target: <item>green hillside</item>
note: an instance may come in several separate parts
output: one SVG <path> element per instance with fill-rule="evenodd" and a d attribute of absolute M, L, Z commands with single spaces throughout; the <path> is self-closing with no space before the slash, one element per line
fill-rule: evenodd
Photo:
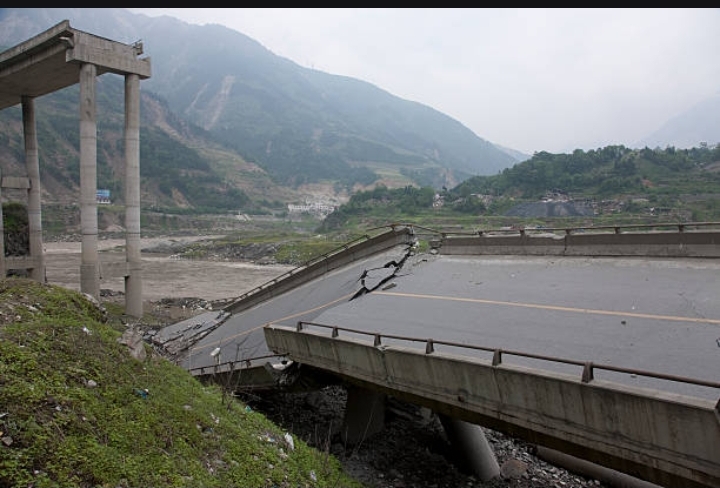
<path fill-rule="evenodd" d="M 394 184 L 377 167 L 414 185 L 452 186 L 472 175 L 493 174 L 512 165 L 516 159 L 451 118 L 427 106 L 401 99 L 367 82 L 308 69 L 276 55 L 242 33 L 217 25 L 191 25 L 169 17 L 148 17 L 117 8 L 79 9 L 50 8 L 46 9 L 0 9 L 0 44 L 18 44 L 67 18 L 72 27 L 121 42 L 143 41 L 144 54 L 152 60 L 152 76 L 141 83 L 140 160 L 143 204 L 171 211 L 216 212 L 229 211 L 279 213 L 288 204 L 316 197 L 315 184 L 331 189 L 334 198 L 381 183 Z M 77 196 L 79 147 L 78 92 L 77 86 L 37 99 L 41 177 L 49 200 L 67 203 Z M 109 189 L 117 202 L 123 200 L 123 79 L 108 74 L 98 77 L 98 188 Z M 0 112 L 0 169 L 6 173 L 23 166 L 21 120 L 18 106 Z"/>
<path fill-rule="evenodd" d="M 219 487 L 226 488 L 269 487 L 288 488 L 307 487 L 358 488 L 362 486 L 344 474 L 338 460 L 325 452 L 312 449 L 221 389 L 201 384 L 182 369 L 155 354 L 149 346 L 128 347 L 127 328 L 116 315 L 96 306 L 78 292 L 19 278 L 0 279 L 0 480 L 1 487 L 73 488 L 78 487 Z"/>
<path fill-rule="evenodd" d="M 370 226 L 390 222 L 409 220 L 420 225 L 436 226 L 461 225 L 479 227 L 520 224 L 524 225 L 549 223 L 559 218 L 572 219 L 587 223 L 650 221 L 720 221 L 720 146 L 710 147 L 706 146 L 682 150 L 673 148 L 633 150 L 622 146 L 610 146 L 587 152 L 578 149 L 571 154 L 536 153 L 531 159 L 504 170 L 498 175 L 473 177 L 452 188 L 436 192 L 431 187 L 395 189 L 380 187 L 353 195 L 349 201 L 324 220 L 321 229 L 328 231 L 350 226 Z"/>

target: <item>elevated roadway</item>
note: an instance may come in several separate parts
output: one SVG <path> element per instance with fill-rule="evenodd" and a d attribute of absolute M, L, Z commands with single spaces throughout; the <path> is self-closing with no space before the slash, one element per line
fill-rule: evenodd
<path fill-rule="evenodd" d="M 720 357 L 720 264 L 717 260 L 718 234 L 714 231 L 662 231 L 649 241 L 645 231 L 634 247 L 632 234 L 613 231 L 593 239 L 582 235 L 585 256 L 569 243 L 571 235 L 511 235 L 433 236 L 435 250 L 417 254 L 413 227 L 399 227 L 328 257 L 321 272 L 316 263 L 295 272 L 291 287 L 287 276 L 251 304 L 247 296 L 222 311 L 168 328 L 157 340 L 178 350 L 181 363 L 196 375 L 236 385 L 263 386 L 282 378 L 283 362 L 268 357 L 280 353 L 286 363 L 312 366 L 368 387 L 430 406 L 434 410 L 530 440 L 665 486 L 720 486 L 720 416 L 718 412 Z M 548 256 L 539 251 L 541 245 L 557 250 L 559 240 L 566 252 Z M 635 255 L 645 245 L 646 257 Z"/>

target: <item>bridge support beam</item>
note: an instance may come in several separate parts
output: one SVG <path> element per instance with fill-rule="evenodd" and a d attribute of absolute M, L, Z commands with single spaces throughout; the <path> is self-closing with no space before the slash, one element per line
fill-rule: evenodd
<path fill-rule="evenodd" d="M 661 486 L 597 464 L 542 446 L 536 446 L 536 453 L 539 458 L 570 471 L 599 481 L 615 488 L 661 488 Z"/>
<path fill-rule="evenodd" d="M 349 445 L 356 445 L 365 439 L 380 432 L 384 428 L 386 395 L 385 394 L 355 386 L 348 386 L 345 414 L 342 428 L 340 434 L 342 441 Z"/>
<path fill-rule="evenodd" d="M 440 414 L 439 417 L 447 436 L 462 464 L 463 468 L 483 481 L 487 481 L 500 476 L 500 469 L 495 455 L 485 436 L 484 432 L 480 426 Z"/>

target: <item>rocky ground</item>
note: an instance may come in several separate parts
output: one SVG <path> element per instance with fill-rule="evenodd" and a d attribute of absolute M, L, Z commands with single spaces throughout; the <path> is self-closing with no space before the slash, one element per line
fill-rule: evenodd
<path fill-rule="evenodd" d="M 370 488 L 536 488 L 544 487 L 563 488 L 580 488 L 609 486 L 596 480 L 551 464 L 538 457 L 533 446 L 484 428 L 485 434 L 497 458 L 502 475 L 489 481 L 483 481 L 461 469 L 446 438 L 438 417 L 425 409 L 390 398 L 387 403 L 386 426 L 382 432 L 365 440 L 356 446 L 347 446 L 339 439 L 346 396 L 345 390 L 339 386 L 331 386 L 319 391 L 304 393 L 291 393 L 279 392 L 249 396 L 245 399 L 251 407 L 262 412 L 276 423 L 320 450 L 331 453 L 339 459 L 350 474 Z"/>

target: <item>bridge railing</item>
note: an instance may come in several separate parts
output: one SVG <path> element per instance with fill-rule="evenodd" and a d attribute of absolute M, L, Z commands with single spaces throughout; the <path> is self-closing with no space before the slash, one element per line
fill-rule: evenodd
<path fill-rule="evenodd" d="M 720 401 L 674 393 L 670 389 L 644 388 L 593 378 L 593 372 L 601 369 L 648 376 L 719 389 L 719 383 L 593 363 L 449 342 L 371 332 L 310 322 L 298 322 L 295 327 L 270 324 L 264 327 L 266 340 L 271 350 L 295 362 L 336 374 L 350 382 L 428 407 L 439 413 L 476 424 L 610 468 L 649 482 L 670 488 L 704 488 L 720 486 Z M 522 366 L 502 359 L 510 354 L 579 366 L 584 370 L 582 378 L 544 368 Z M 441 344 L 464 349 L 493 352 L 493 363 L 474 354 L 449 354 Z M 422 344 L 407 347 L 395 341 L 408 341 Z"/>
<path fill-rule="evenodd" d="M 433 354 L 437 346 L 480 351 L 492 353 L 492 366 L 501 365 L 504 356 L 512 356 L 555 363 L 577 366 L 582 367 L 581 380 L 585 384 L 595 379 L 595 370 L 602 370 L 634 376 L 640 376 L 704 387 L 713 388 L 720 390 L 720 382 L 711 381 L 638 369 L 628 368 L 606 364 L 538 354 L 515 350 L 483 346 L 429 338 L 423 338 L 374 332 L 307 321 L 299 321 L 295 328 L 299 332 L 312 327 L 329 330 L 332 338 L 338 338 L 341 331 L 362 336 L 368 336 L 373 338 L 373 346 L 378 347 L 383 345 L 383 339 L 424 344 L 425 354 Z M 270 359 L 280 361 L 285 359 L 283 355 L 275 354 L 269 354 L 260 356 L 220 362 L 212 365 L 192 368 L 188 370 L 194 376 L 232 372 L 239 369 L 246 369 L 258 366 L 258 361 L 263 363 Z M 717 403 L 720 407 L 720 398 Z"/>
<path fill-rule="evenodd" d="M 396 245 L 403 241 L 412 234 L 412 230 L 404 226 L 387 226 L 392 228 L 387 232 L 372 236 L 366 234 L 339 246 L 331 251 L 314 257 L 304 263 L 241 295 L 222 308 L 232 314 L 246 309 L 261 301 L 288 290 L 293 287 L 353 261 L 383 250 Z"/>
<path fill-rule="evenodd" d="M 435 352 L 435 346 L 441 345 L 455 348 L 488 352 L 492 353 L 492 366 L 501 365 L 504 354 L 554 363 L 558 363 L 582 367 L 581 381 L 586 384 L 593 380 L 595 370 L 603 370 L 630 375 L 640 376 L 693 385 L 718 389 L 720 394 L 720 382 L 710 381 L 695 378 L 679 376 L 644 370 L 620 367 L 612 365 L 537 354 L 527 352 L 448 341 L 372 332 L 349 328 L 306 321 L 299 321 L 295 328 L 299 332 L 312 327 L 330 330 L 331 337 L 336 338 L 340 336 L 340 331 L 363 336 L 371 336 L 375 347 L 383 346 L 383 339 L 424 344 L 425 354 L 431 354 Z M 717 404 L 720 406 L 720 396 Z"/>
<path fill-rule="evenodd" d="M 517 227 L 467 232 L 454 231 L 442 233 L 440 237 L 430 242 L 431 246 L 440 250 L 441 254 L 499 255 L 607 256 L 678 257 L 720 258 L 720 222 L 683 222 L 679 223 L 663 223 L 612 225 L 592 227 L 539 227 L 533 228 Z"/>
<path fill-rule="evenodd" d="M 319 262 L 326 259 L 331 256 L 348 249 L 352 246 L 358 243 L 370 239 L 370 235 L 366 234 L 353 240 L 347 242 L 327 252 L 307 260 L 303 263 L 252 289 L 236 298 L 236 301 L 242 300 L 248 297 L 260 292 L 264 289 L 272 286 L 279 281 L 294 275 L 303 269 L 308 267 L 315 263 Z"/>
<path fill-rule="evenodd" d="M 524 235 L 528 233 L 559 233 L 567 235 L 582 233 L 612 233 L 619 234 L 629 231 L 668 231 L 681 233 L 692 229 L 715 228 L 720 229 L 720 222 L 709 221 L 707 222 L 666 222 L 587 226 L 568 226 L 556 227 L 534 226 L 524 226 L 520 225 L 490 229 L 479 229 L 471 231 L 455 230 L 439 230 L 435 232 L 443 237 L 456 236 L 518 235 Z"/>
<path fill-rule="evenodd" d="M 248 369 L 264 365 L 269 360 L 274 359 L 279 362 L 286 359 L 284 357 L 276 354 L 268 354 L 248 358 L 226 361 L 215 363 L 217 364 L 189 368 L 188 371 L 192 376 L 203 376 L 212 375 L 235 372 L 239 370 Z"/>

